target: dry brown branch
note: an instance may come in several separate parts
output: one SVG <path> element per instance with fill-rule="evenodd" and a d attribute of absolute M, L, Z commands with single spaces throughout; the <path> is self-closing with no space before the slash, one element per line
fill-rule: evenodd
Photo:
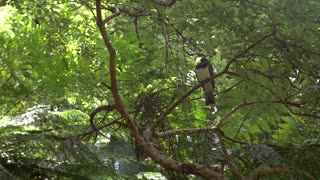
<path fill-rule="evenodd" d="M 198 175 L 208 179 L 224 179 L 223 175 L 216 172 L 201 165 L 197 164 L 188 164 L 184 163 L 171 159 L 166 156 L 161 152 L 154 147 L 151 143 L 146 140 L 144 136 L 140 133 L 137 126 L 127 110 L 124 106 L 118 90 L 116 75 L 116 52 L 111 43 L 106 30 L 105 25 L 102 19 L 101 10 L 101 0 L 96 0 L 96 4 L 97 24 L 98 27 L 104 42 L 108 50 L 109 54 L 109 66 L 111 85 L 111 92 L 115 102 L 115 106 L 117 110 L 121 115 L 128 125 L 134 138 L 136 144 L 140 150 L 141 150 L 155 161 L 166 169 L 171 170 L 182 172 L 184 173 Z"/>

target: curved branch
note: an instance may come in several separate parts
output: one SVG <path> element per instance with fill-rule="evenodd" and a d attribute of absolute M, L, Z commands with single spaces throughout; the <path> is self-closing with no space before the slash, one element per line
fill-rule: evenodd
<path fill-rule="evenodd" d="M 300 107 L 301 105 L 301 104 L 293 102 L 277 100 L 275 101 L 271 101 L 260 100 L 256 101 L 248 102 L 241 103 L 235 106 L 230 112 L 226 113 L 216 125 L 216 128 L 220 129 L 221 126 L 226 122 L 228 118 L 240 109 L 247 106 L 260 103 L 276 103 L 283 104 L 288 108 L 290 112 L 294 114 L 289 106 L 289 105 L 292 106 Z M 318 116 L 313 116 L 309 114 L 297 114 L 295 115 L 306 116 L 312 117 L 316 117 Z"/>
<path fill-rule="evenodd" d="M 93 129 L 98 132 L 99 131 L 95 125 L 93 120 L 94 120 L 95 115 L 100 112 L 103 111 L 111 111 L 115 109 L 116 108 L 115 104 L 111 104 L 113 105 L 105 105 L 97 107 L 90 115 L 90 124 Z"/>
<path fill-rule="evenodd" d="M 115 8 L 112 10 L 112 14 L 104 19 L 103 22 L 104 24 L 116 17 L 120 15 L 120 11 L 119 8 Z"/>
<path fill-rule="evenodd" d="M 187 164 L 171 159 L 166 156 L 160 151 L 155 148 L 150 142 L 146 140 L 144 136 L 140 134 L 137 126 L 127 110 L 126 109 L 123 104 L 119 92 L 117 84 L 116 75 L 116 53 L 111 43 L 107 34 L 106 29 L 103 22 L 101 12 L 101 0 L 96 0 L 97 25 L 109 53 L 109 66 L 111 85 L 111 92 L 115 101 L 116 108 L 117 110 L 125 120 L 129 127 L 136 143 L 137 147 L 150 157 L 156 162 L 165 168 L 171 170 L 179 171 L 185 173 L 198 175 L 208 179 L 224 179 L 224 176 L 210 169 L 198 164 Z"/>
<path fill-rule="evenodd" d="M 189 96 L 196 90 L 204 84 L 216 78 L 221 76 L 226 73 L 228 73 L 228 71 L 232 63 L 233 63 L 239 58 L 248 52 L 262 42 L 270 37 L 275 33 L 273 32 L 267 35 L 266 35 L 249 46 L 244 50 L 238 53 L 235 57 L 230 60 L 222 71 L 216 74 L 210 78 L 208 78 L 205 80 L 192 87 L 189 91 L 184 94 L 175 102 L 170 106 L 161 114 L 160 118 L 157 119 L 155 123 L 151 125 L 152 130 L 153 129 L 164 122 L 165 121 L 165 117 L 169 114 L 185 99 Z"/>
<path fill-rule="evenodd" d="M 252 101 L 254 102 L 249 102 L 241 103 L 234 107 L 231 111 L 224 115 L 221 119 L 217 124 L 216 127 L 219 128 L 225 123 L 228 118 L 240 109 L 247 106 L 259 103 L 264 103 L 269 101 Z"/>
<path fill-rule="evenodd" d="M 103 19 L 101 13 L 101 0 L 96 0 L 97 25 L 106 47 L 107 47 L 109 54 L 109 65 L 110 77 L 111 85 L 110 89 L 113 97 L 115 101 L 116 108 L 118 111 L 126 121 L 133 134 L 134 138 L 140 136 L 139 133 L 138 129 L 135 124 L 133 120 L 131 118 L 128 111 L 125 108 L 123 104 L 119 93 L 116 76 L 116 52 L 111 43 L 106 30 L 105 25 L 102 19 Z"/>
<path fill-rule="evenodd" d="M 280 103 L 286 106 L 286 107 L 291 113 L 295 115 L 300 116 L 315 118 L 319 119 L 320 117 L 320 115 L 319 115 L 315 113 L 314 114 L 304 113 L 295 112 L 291 107 L 291 106 L 294 107 L 301 108 L 306 103 L 304 102 L 299 102 L 301 103 L 287 101 L 286 99 L 284 100 L 277 95 L 272 91 L 270 91 L 272 94 L 273 95 L 278 99 L 279 99 L 279 100 L 275 102 Z"/>
<path fill-rule="evenodd" d="M 259 39 L 255 42 L 249 46 L 244 50 L 239 53 L 230 60 L 222 71 L 215 76 L 218 77 L 223 75 L 223 74 L 228 72 L 228 70 L 230 67 L 232 63 L 233 63 L 239 58 L 250 51 L 252 49 L 265 40 L 273 36 L 274 32 L 271 33 L 266 35 Z"/>

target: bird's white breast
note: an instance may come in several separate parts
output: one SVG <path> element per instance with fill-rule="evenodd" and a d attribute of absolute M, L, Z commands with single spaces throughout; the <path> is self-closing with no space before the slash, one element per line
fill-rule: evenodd
<path fill-rule="evenodd" d="M 198 80 L 201 81 L 206 80 L 206 79 L 211 77 L 209 72 L 208 67 L 204 68 L 200 68 L 195 70 L 195 71 L 197 75 Z M 204 84 L 204 86 L 203 86 L 205 91 L 212 91 L 213 89 L 213 87 L 211 81 L 207 82 L 209 83 Z"/>
<path fill-rule="evenodd" d="M 200 68 L 195 70 L 199 81 L 202 81 L 210 77 L 210 74 L 208 68 L 207 67 L 205 68 Z"/>

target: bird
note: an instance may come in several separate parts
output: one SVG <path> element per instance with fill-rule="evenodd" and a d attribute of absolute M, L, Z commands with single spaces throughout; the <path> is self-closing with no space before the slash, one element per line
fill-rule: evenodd
<path fill-rule="evenodd" d="M 213 68 L 210 62 L 204 56 L 202 59 L 201 57 L 200 63 L 197 64 L 195 70 L 196 75 L 197 79 L 200 83 L 209 78 L 213 76 L 214 76 Z M 214 98 L 213 91 L 215 86 L 215 82 L 213 78 L 212 80 L 202 85 L 202 88 L 204 92 L 205 96 L 205 103 L 206 105 L 215 104 L 215 100 Z"/>

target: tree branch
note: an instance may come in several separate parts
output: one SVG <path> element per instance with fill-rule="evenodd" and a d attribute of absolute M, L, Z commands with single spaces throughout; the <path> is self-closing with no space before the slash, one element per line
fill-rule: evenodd
<path fill-rule="evenodd" d="M 98 132 L 99 132 L 99 131 L 95 125 L 94 120 L 95 115 L 100 112 L 104 110 L 105 111 L 110 111 L 114 110 L 116 106 L 114 105 L 116 104 L 111 104 L 113 105 L 105 105 L 97 107 L 90 115 L 90 124 L 93 129 Z"/>
<path fill-rule="evenodd" d="M 179 171 L 185 173 L 198 175 L 208 179 L 224 179 L 224 176 L 210 169 L 198 164 L 186 164 L 169 158 L 157 149 L 140 134 L 138 129 L 134 121 L 124 106 L 120 97 L 116 77 L 116 53 L 109 39 L 102 19 L 101 10 L 101 0 L 96 0 L 97 25 L 109 53 L 109 66 L 111 85 L 111 90 L 113 97 L 115 101 L 116 108 L 117 110 L 125 120 L 129 127 L 136 143 L 137 147 L 150 157 L 156 162 L 165 168 L 171 170 Z"/>
<path fill-rule="evenodd" d="M 249 102 L 241 103 L 234 107 L 231 111 L 224 115 L 221 119 L 217 124 L 216 127 L 219 128 L 225 123 L 228 118 L 240 109 L 247 106 L 259 103 L 264 103 L 268 101 L 252 101 L 254 102 Z"/>
<path fill-rule="evenodd" d="M 220 133 L 221 137 L 225 138 L 225 139 L 230 141 L 234 143 L 243 144 L 243 145 L 250 144 L 247 142 L 241 141 L 230 137 L 224 134 L 223 131 L 220 130 Z"/>
<path fill-rule="evenodd" d="M 320 117 L 316 115 L 304 114 L 299 114 L 292 112 L 291 108 L 288 106 L 296 106 L 300 107 L 301 105 L 302 104 L 291 102 L 278 100 L 272 101 L 261 100 L 257 101 L 247 102 L 241 103 L 236 106 L 229 112 L 222 117 L 220 121 L 216 124 L 216 128 L 220 128 L 226 121 L 228 118 L 240 109 L 247 106 L 260 103 L 276 103 L 283 104 L 288 108 L 290 112 L 296 115 L 312 117 L 318 118 Z"/>
<path fill-rule="evenodd" d="M 237 175 L 239 178 L 243 179 L 243 175 L 237 170 L 231 162 L 231 160 L 226 148 L 223 139 L 222 141 L 222 137 L 220 131 L 216 131 L 216 135 L 218 136 L 220 147 L 221 145 L 221 149 L 224 154 L 224 156 L 226 160 L 227 164 L 233 173 Z"/>
<path fill-rule="evenodd" d="M 106 27 L 105 29 L 105 24 L 102 19 L 103 19 L 101 13 L 101 0 L 96 0 L 97 25 L 99 29 L 100 33 L 107 48 L 109 53 L 109 65 L 110 77 L 111 85 L 110 89 L 112 94 L 115 101 L 116 108 L 118 111 L 126 121 L 134 136 L 135 137 L 140 137 L 139 132 L 134 122 L 131 118 L 128 112 L 125 108 L 123 104 L 119 93 L 116 76 L 116 52 L 113 47 L 107 34 Z"/>
<path fill-rule="evenodd" d="M 169 114 L 185 99 L 193 93 L 193 92 L 206 83 L 216 78 L 221 76 L 226 73 L 228 73 L 228 69 L 229 69 L 232 63 L 233 63 L 239 58 L 248 52 L 262 42 L 273 35 L 274 32 L 270 33 L 271 34 L 266 35 L 249 46 L 244 50 L 239 53 L 233 58 L 230 60 L 222 71 L 216 74 L 210 78 L 208 78 L 205 80 L 192 87 L 189 91 L 182 95 L 179 99 L 166 109 L 156 121 L 156 122 L 151 125 L 151 129 L 153 129 L 164 122 L 165 121 L 165 117 Z"/>
<path fill-rule="evenodd" d="M 119 8 L 115 7 L 117 8 L 112 8 L 112 14 L 104 19 L 103 21 L 103 25 L 104 24 L 116 17 L 120 15 L 121 12 L 120 12 Z"/>
<path fill-rule="evenodd" d="M 239 53 L 230 60 L 222 71 L 215 76 L 217 77 L 221 76 L 225 73 L 227 73 L 229 68 L 230 68 L 231 64 L 233 63 L 239 58 L 250 51 L 252 49 L 265 40 L 273 36 L 274 32 L 271 33 L 266 35 L 249 46 L 244 50 Z"/>

